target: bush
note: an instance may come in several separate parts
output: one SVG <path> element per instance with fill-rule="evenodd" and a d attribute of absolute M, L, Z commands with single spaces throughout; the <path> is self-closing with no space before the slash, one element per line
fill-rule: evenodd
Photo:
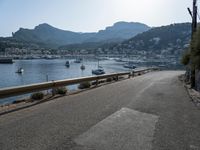
<path fill-rule="evenodd" d="M 66 87 L 60 87 L 52 89 L 52 94 L 55 95 L 57 94 L 64 95 L 68 92 L 66 91 L 68 91 Z"/>
<path fill-rule="evenodd" d="M 194 35 L 190 44 L 189 51 L 190 49 L 190 64 L 191 70 L 200 69 L 200 38 L 199 40 L 200 34 L 200 26 L 197 31 Z"/>
<path fill-rule="evenodd" d="M 183 55 L 181 59 L 181 63 L 186 66 L 187 65 L 189 64 L 190 60 L 190 52 L 188 51 L 186 51 Z"/>
<path fill-rule="evenodd" d="M 118 79 L 118 77 L 113 77 L 113 80 L 117 81 Z"/>
<path fill-rule="evenodd" d="M 96 81 L 93 81 L 92 80 L 91 85 L 96 85 L 100 82 Z"/>
<path fill-rule="evenodd" d="M 42 92 L 39 92 L 31 94 L 30 98 L 33 100 L 40 100 L 44 98 L 44 93 Z"/>
<path fill-rule="evenodd" d="M 106 82 L 112 82 L 113 80 L 113 78 L 108 78 L 107 77 Z"/>
<path fill-rule="evenodd" d="M 84 83 L 80 83 L 78 87 L 79 89 L 83 89 L 90 88 L 91 87 L 91 83 L 89 82 L 82 82 Z"/>

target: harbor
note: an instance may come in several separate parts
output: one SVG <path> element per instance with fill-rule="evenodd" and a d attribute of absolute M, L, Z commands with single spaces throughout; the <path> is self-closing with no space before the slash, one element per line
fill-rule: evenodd
<path fill-rule="evenodd" d="M 85 69 L 81 69 L 82 63 L 75 63 L 75 59 L 73 58 L 70 58 L 66 59 L 43 59 L 21 60 L 15 60 L 15 64 L 0 64 L 0 68 L 1 72 L 0 77 L 1 78 L 0 83 L 0 88 L 4 88 L 9 87 L 18 86 L 36 83 L 40 83 L 42 82 L 59 80 L 68 79 L 79 77 L 93 76 L 92 71 L 92 70 L 98 68 L 98 60 L 93 58 L 94 59 L 84 59 L 83 62 Z M 131 70 L 123 67 L 123 63 L 117 62 L 115 60 L 111 59 L 109 60 L 101 60 L 100 63 L 106 73 L 114 73 L 128 71 Z M 9 103 L 17 99 L 20 99 L 24 97 L 22 96 L 18 96 L 20 97 L 15 97 L 3 99 L 0 103 Z M 77 89 L 77 85 L 72 85 L 68 87 L 71 90 L 75 90 Z M 68 62 L 70 66 L 66 66 L 66 62 Z"/>

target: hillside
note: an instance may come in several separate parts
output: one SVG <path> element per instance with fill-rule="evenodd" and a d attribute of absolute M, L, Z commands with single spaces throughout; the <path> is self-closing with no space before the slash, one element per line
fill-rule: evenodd
<path fill-rule="evenodd" d="M 152 28 L 152 29 L 140 34 L 139 34 L 132 38 L 114 46 L 110 47 L 110 51 L 116 52 L 117 51 L 120 53 L 126 52 L 127 53 L 135 53 L 139 52 L 144 51 L 154 54 L 159 54 L 166 53 L 174 55 L 172 54 L 180 53 L 188 46 L 191 36 L 191 24 L 189 23 L 183 23 L 179 24 L 174 24 L 166 26 Z"/>
<path fill-rule="evenodd" d="M 95 42 L 109 42 L 107 41 L 114 42 L 120 42 L 129 38 L 133 37 L 139 33 L 141 33 L 150 29 L 148 26 L 140 23 L 136 23 L 130 22 L 132 23 L 124 22 L 118 22 L 113 25 L 114 26 L 108 27 L 104 30 L 100 30 L 99 32 L 89 33 L 82 33 L 63 30 L 53 27 L 45 23 L 46 24 L 41 24 L 37 26 L 33 29 L 28 29 L 20 28 L 17 32 L 13 33 L 13 38 L 20 41 L 35 43 L 41 43 L 45 45 L 54 46 L 59 46 L 71 44 L 75 44 Z"/>
<path fill-rule="evenodd" d="M 36 44 L 27 42 L 21 42 L 15 39 L 10 37 L 6 38 L 4 38 L 0 37 L 0 52 L 4 52 L 6 48 L 17 48 L 21 49 L 26 48 L 33 49 L 37 49 L 40 47 Z"/>
<path fill-rule="evenodd" d="M 142 33 L 150 29 L 150 27 L 146 25 L 141 23 L 127 22 L 117 22 L 112 26 L 108 27 L 104 30 L 101 30 L 97 33 L 93 37 L 86 40 L 88 42 L 105 42 L 103 41 L 110 42 L 117 42 L 132 38 L 133 37 L 140 33 Z"/>

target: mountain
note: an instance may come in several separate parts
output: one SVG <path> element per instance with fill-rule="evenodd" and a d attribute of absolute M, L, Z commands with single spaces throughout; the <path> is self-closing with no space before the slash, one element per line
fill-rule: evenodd
<path fill-rule="evenodd" d="M 49 25 L 45 23 L 37 26 L 33 29 L 25 29 L 21 28 L 16 32 L 13 34 L 13 38 L 14 38 L 20 41 L 36 43 L 41 43 L 46 44 L 51 46 L 54 45 L 62 45 L 66 44 L 79 43 L 83 41 L 84 35 L 83 35 L 80 33 L 79 33 L 58 29 Z M 88 37 L 93 34 L 88 33 Z"/>
<path fill-rule="evenodd" d="M 128 53 L 136 53 L 140 51 L 145 51 L 153 54 L 157 53 L 158 54 L 166 52 L 170 54 L 179 53 L 178 51 L 182 51 L 188 46 L 191 36 L 191 24 L 189 23 L 182 23 L 178 24 L 173 24 L 166 26 L 156 27 L 137 35 L 134 37 L 121 43 L 117 44 L 114 46 L 110 47 L 110 51 L 122 53 L 122 51 L 126 51 Z"/>
<path fill-rule="evenodd" d="M 35 43 L 43 44 L 51 46 L 59 46 L 71 44 L 91 43 L 92 42 L 117 42 L 125 40 L 135 36 L 136 35 L 150 29 L 147 25 L 139 23 L 135 23 L 131 22 L 130 23 L 126 22 L 117 22 L 112 26 L 108 27 L 104 30 L 100 30 L 99 32 L 89 33 L 82 33 L 63 30 L 54 27 L 45 23 L 37 26 L 33 29 L 28 29 L 20 28 L 17 32 L 13 33 L 13 38 L 20 41 Z"/>
<path fill-rule="evenodd" d="M 91 38 L 85 41 L 91 42 L 110 41 L 114 42 L 118 41 L 122 41 L 130 38 L 133 37 L 138 34 L 146 31 L 150 29 L 150 27 L 146 25 L 141 23 L 129 22 L 117 22 L 112 26 L 108 27 L 104 30 L 101 30 L 97 33 Z"/>

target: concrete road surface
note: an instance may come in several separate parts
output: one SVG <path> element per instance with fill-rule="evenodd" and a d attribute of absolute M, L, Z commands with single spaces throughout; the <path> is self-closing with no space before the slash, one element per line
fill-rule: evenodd
<path fill-rule="evenodd" d="M 181 82 L 178 79 L 178 75 L 184 73 L 177 71 L 162 71 L 149 73 L 138 77 L 118 82 L 87 91 L 79 94 L 60 98 L 22 110 L 0 116 L 0 150 L 151 150 L 200 150 L 200 111 L 194 106 Z"/>

